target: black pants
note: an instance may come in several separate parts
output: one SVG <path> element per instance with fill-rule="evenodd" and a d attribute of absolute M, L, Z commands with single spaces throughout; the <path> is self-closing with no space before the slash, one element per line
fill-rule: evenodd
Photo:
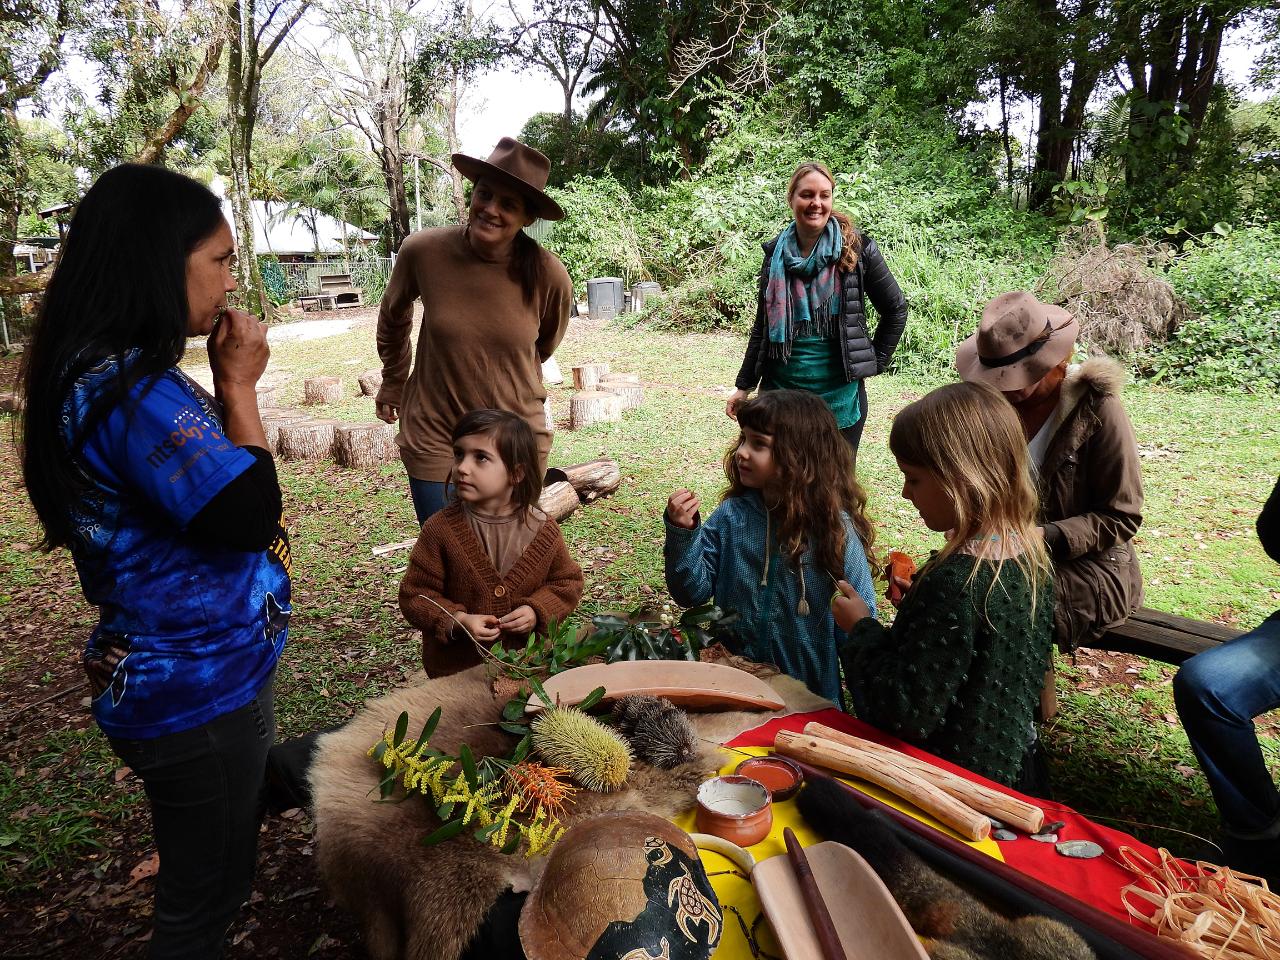
<path fill-rule="evenodd" d="M 851 447 L 856 463 L 856 457 L 862 434 L 868 417 L 867 395 L 865 383 L 865 379 L 859 381 L 858 396 L 859 409 L 860 413 L 858 422 L 851 426 L 840 430 L 841 434 Z"/>
<path fill-rule="evenodd" d="M 151 960 L 220 958 L 227 932 L 250 893 L 256 862 L 258 834 L 263 814 L 263 787 L 267 754 L 275 736 L 272 677 L 251 703 L 191 730 L 147 740 L 110 739 L 115 753 L 142 778 L 150 804 L 160 863 L 156 884 L 154 927 L 148 954 Z"/>

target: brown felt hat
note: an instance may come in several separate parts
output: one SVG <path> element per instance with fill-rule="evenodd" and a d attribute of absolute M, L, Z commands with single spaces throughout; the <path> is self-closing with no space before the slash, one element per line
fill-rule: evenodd
<path fill-rule="evenodd" d="M 550 171 L 550 159 L 541 152 L 513 138 L 503 136 L 486 161 L 460 153 L 451 154 L 453 165 L 468 179 L 474 183 L 481 178 L 488 178 L 519 191 L 529 200 L 534 215 L 545 220 L 562 220 L 565 215 L 563 209 L 544 192 Z"/>
<path fill-rule="evenodd" d="M 723 922 L 721 910 L 691 838 L 669 821 L 647 812 L 612 812 L 577 823 L 553 846 L 544 870 L 522 908 L 518 935 L 528 960 L 616 960 L 623 957 L 665 957 L 671 960 L 708 960 L 718 945 Z"/>
<path fill-rule="evenodd" d="M 1067 311 L 1057 306 L 1041 303 L 1031 293 L 1018 291 L 1000 295 L 986 305 L 977 331 L 957 347 L 955 365 L 961 378 L 966 381 L 986 383 L 1002 391 L 1021 390 L 1036 383 L 1072 354 L 1079 329 L 1078 321 Z"/>

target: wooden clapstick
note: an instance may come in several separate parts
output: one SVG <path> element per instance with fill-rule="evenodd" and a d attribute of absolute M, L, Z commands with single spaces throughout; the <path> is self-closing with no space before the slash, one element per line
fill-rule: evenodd
<path fill-rule="evenodd" d="M 918 775 L 956 799 L 981 812 L 1030 833 L 1039 833 L 1045 822 L 1044 811 L 1031 804 L 941 769 L 921 759 L 909 756 L 891 748 L 811 721 L 804 728 L 804 733 L 813 736 L 879 755 Z"/>
<path fill-rule="evenodd" d="M 913 804 L 971 841 L 987 839 L 991 830 L 989 818 L 942 791 L 923 778 L 873 753 L 805 734 L 785 730 L 778 733 L 775 742 L 775 750 L 783 755 L 852 775 L 876 784 Z"/>
<path fill-rule="evenodd" d="M 815 930 L 824 960 L 847 960 L 834 923 L 801 845 L 790 827 L 785 827 L 784 840 L 788 855 L 811 922 Z"/>

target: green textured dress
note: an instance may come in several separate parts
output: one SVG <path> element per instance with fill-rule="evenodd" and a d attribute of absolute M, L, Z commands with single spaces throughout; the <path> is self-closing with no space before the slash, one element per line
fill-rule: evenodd
<path fill-rule="evenodd" d="M 1030 740 L 1034 713 L 1050 657 L 1054 601 L 1051 582 L 1039 588 L 1033 614 L 1030 585 L 1016 562 L 1005 561 L 993 589 L 994 563 L 957 553 L 925 572 L 904 599 L 891 628 L 870 617 L 856 623 L 840 653 L 846 680 L 857 715 L 872 725 L 976 773 L 1010 786 L 1016 781 Z"/>

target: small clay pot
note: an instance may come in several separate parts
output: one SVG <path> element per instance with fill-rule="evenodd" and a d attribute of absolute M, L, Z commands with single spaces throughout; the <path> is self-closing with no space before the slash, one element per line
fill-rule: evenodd
<path fill-rule="evenodd" d="M 748 777 L 762 783 L 770 793 L 773 802 L 781 802 L 792 798 L 799 790 L 804 780 L 803 770 L 793 761 L 785 757 L 773 755 L 748 758 L 742 761 L 735 769 L 735 774 Z"/>
<path fill-rule="evenodd" d="M 769 834 L 773 823 L 772 805 L 769 790 L 758 781 L 744 776 L 731 775 L 708 779 L 698 789 L 696 823 L 699 832 L 711 834 L 734 843 L 741 847 L 748 847 L 760 842 Z"/>

